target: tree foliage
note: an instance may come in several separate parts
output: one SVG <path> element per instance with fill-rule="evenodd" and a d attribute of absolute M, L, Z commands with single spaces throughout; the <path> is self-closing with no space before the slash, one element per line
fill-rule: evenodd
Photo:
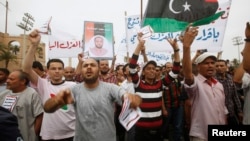
<path fill-rule="evenodd" d="M 9 63 L 11 62 L 15 62 L 17 65 L 17 56 L 13 54 L 9 48 L 5 45 L 1 43 L 0 44 L 0 61 L 5 61 L 5 68 L 8 68 Z"/>

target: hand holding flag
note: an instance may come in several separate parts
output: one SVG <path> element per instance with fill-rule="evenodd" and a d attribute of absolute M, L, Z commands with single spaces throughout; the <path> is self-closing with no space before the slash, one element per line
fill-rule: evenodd
<path fill-rule="evenodd" d="M 52 16 L 51 16 L 48 21 L 47 21 L 40 27 L 39 32 L 39 33 L 44 34 L 51 35 L 51 29 L 50 25 L 52 18 Z"/>
<path fill-rule="evenodd" d="M 29 35 L 29 39 L 32 45 L 32 46 L 37 47 L 40 42 L 41 38 L 41 35 L 39 34 L 39 30 L 33 30 Z"/>

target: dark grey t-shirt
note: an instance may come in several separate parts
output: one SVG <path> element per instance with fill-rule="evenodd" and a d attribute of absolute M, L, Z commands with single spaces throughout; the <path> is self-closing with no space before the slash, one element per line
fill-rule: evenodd
<path fill-rule="evenodd" d="M 75 101 L 74 105 L 76 114 L 76 121 L 75 136 L 74 140 L 77 141 L 116 141 L 116 137 L 114 119 L 114 102 L 122 103 L 122 97 L 126 92 L 120 87 L 114 84 L 104 82 L 100 81 L 99 85 L 93 89 L 89 89 L 84 86 L 84 82 L 76 85 L 71 90 Z"/>

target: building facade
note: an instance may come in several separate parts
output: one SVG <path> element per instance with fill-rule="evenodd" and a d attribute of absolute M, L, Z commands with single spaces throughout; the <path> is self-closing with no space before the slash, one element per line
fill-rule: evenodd
<path fill-rule="evenodd" d="M 27 35 L 22 34 L 18 36 L 12 36 L 7 33 L 6 34 L 1 32 L 0 33 L 0 44 L 2 44 L 1 48 L 5 50 L 4 52 L 0 50 L 0 58 L 0 68 L 6 68 L 6 61 L 7 61 L 6 57 L 4 57 L 2 58 L 1 56 L 10 56 L 16 56 L 15 59 L 11 59 L 7 64 L 7 69 L 9 69 L 11 71 L 18 69 L 21 69 L 22 65 L 23 58 L 24 58 L 27 51 L 30 46 Z M 45 67 L 46 56 L 45 43 L 40 43 L 34 58 L 30 58 L 32 59 L 41 62 Z M 2 47 L 4 46 L 5 48 Z"/>

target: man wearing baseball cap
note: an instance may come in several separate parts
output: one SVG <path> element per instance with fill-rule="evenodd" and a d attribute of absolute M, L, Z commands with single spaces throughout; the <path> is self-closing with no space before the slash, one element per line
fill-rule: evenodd
<path fill-rule="evenodd" d="M 225 97 L 224 90 L 222 84 L 217 81 L 214 77 L 215 73 L 215 69 L 216 57 L 209 53 L 204 53 L 197 57 L 195 61 L 198 71 L 198 75 L 196 76 L 192 73 L 191 48 L 192 43 L 198 34 L 198 27 L 192 27 L 188 26 L 185 33 L 181 39 L 183 43 L 183 71 L 185 82 L 184 86 L 192 103 L 191 108 L 191 122 L 189 136 L 190 136 L 190 140 L 195 141 L 199 140 L 200 141 L 208 141 L 208 125 L 222 125 L 226 124 L 226 119 L 228 111 L 225 105 Z"/>
<path fill-rule="evenodd" d="M 208 52 L 206 52 L 202 54 L 197 57 L 195 61 L 195 65 L 196 63 L 197 65 L 201 63 L 207 59 L 208 58 L 210 58 L 215 61 L 217 60 L 216 56 L 215 56 L 212 54 Z"/>

